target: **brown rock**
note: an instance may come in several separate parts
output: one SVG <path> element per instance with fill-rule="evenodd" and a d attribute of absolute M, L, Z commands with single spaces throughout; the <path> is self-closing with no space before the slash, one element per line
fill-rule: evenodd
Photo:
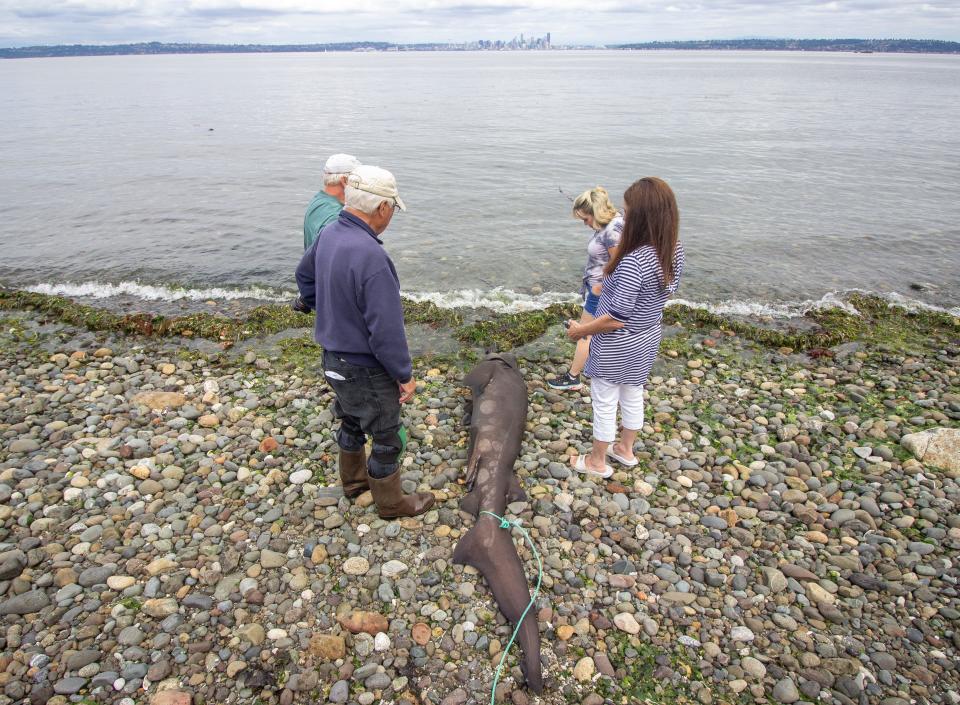
<path fill-rule="evenodd" d="M 575 631 L 573 627 L 569 625 L 560 625 L 556 630 L 557 637 L 562 641 L 567 641 L 574 635 Z"/>
<path fill-rule="evenodd" d="M 77 582 L 78 575 L 72 568 L 61 568 L 56 571 L 54 579 L 54 582 L 57 587 L 63 587 Z"/>
<path fill-rule="evenodd" d="M 151 472 L 149 467 L 141 465 L 138 465 L 133 467 L 129 470 L 130 474 L 137 478 L 141 480 L 145 480 L 149 478 Z"/>
<path fill-rule="evenodd" d="M 155 560 L 145 566 L 145 570 L 148 575 L 154 576 L 170 572 L 178 568 L 178 564 L 174 561 L 164 557 Z"/>
<path fill-rule="evenodd" d="M 819 581 L 819 577 L 810 571 L 790 563 L 785 563 L 779 566 L 780 571 L 788 577 L 791 577 L 797 580 L 810 581 Z"/>
<path fill-rule="evenodd" d="M 327 549 L 322 544 L 318 544 L 313 550 L 311 554 L 311 560 L 315 565 L 319 565 L 327 560 L 328 554 Z"/>
<path fill-rule="evenodd" d="M 200 416 L 197 422 L 199 426 L 206 428 L 212 428 L 218 426 L 220 422 L 219 418 L 214 414 L 205 414 L 207 415 Z"/>
<path fill-rule="evenodd" d="M 186 691 L 171 689 L 158 692 L 151 697 L 150 701 L 150 705 L 191 705 L 192 701 L 192 695 Z"/>
<path fill-rule="evenodd" d="M 412 637 L 417 644 L 422 646 L 428 643 L 432 636 L 430 628 L 426 623 L 416 623 L 412 629 Z"/>
<path fill-rule="evenodd" d="M 374 635 L 380 632 L 387 632 L 389 627 L 386 617 L 377 613 L 358 610 L 340 617 L 338 621 L 344 628 L 354 634 L 363 632 Z"/>
<path fill-rule="evenodd" d="M 134 403 L 149 407 L 154 410 L 158 410 L 178 408 L 186 403 L 186 397 L 182 393 L 172 392 L 159 392 L 151 391 L 140 393 L 134 396 L 132 400 Z"/>
<path fill-rule="evenodd" d="M 618 574 L 612 574 L 608 576 L 608 582 L 611 588 L 618 589 L 628 589 L 634 587 L 636 584 L 636 579 L 634 576 Z"/>
<path fill-rule="evenodd" d="M 259 445 L 259 452 L 270 453 L 276 450 L 279 446 L 278 442 L 271 436 L 267 436 L 269 437 L 264 438 Z"/>
<path fill-rule="evenodd" d="M 313 657 L 327 661 L 334 661 L 345 657 L 345 642 L 343 637 L 335 635 L 323 634 L 315 634 L 311 637 L 307 652 Z"/>

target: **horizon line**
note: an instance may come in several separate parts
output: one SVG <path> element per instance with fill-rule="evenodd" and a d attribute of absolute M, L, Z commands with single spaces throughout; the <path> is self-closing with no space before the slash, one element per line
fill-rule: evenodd
<path fill-rule="evenodd" d="M 424 45 L 447 46 L 459 46 L 492 41 L 508 44 L 513 40 L 477 38 L 459 41 L 422 41 L 400 42 L 368 39 L 345 40 L 326 42 L 222 42 L 172 40 L 162 41 L 153 40 L 123 41 L 107 43 L 77 43 L 35 44 L 12 46 L 0 46 L 0 51 L 29 49 L 69 47 L 174 46 L 241 47 L 325 47 L 352 45 L 415 46 Z M 559 43 L 550 45 L 561 47 L 586 47 L 601 48 L 645 44 L 687 44 L 733 42 L 777 42 L 792 41 L 796 42 L 845 41 L 870 42 L 926 42 L 944 44 L 960 44 L 960 39 L 950 40 L 919 37 L 854 37 L 848 36 L 826 37 L 775 37 L 754 37 L 691 39 L 621 40 L 614 42 L 592 43 Z"/>

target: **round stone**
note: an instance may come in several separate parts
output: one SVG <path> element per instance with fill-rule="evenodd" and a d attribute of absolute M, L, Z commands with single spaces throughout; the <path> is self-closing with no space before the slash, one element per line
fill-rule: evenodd
<path fill-rule="evenodd" d="M 367 573 L 370 567 L 367 559 L 359 556 L 355 556 L 346 560 L 343 565 L 343 571 L 349 575 L 363 575 Z"/>
<path fill-rule="evenodd" d="M 311 479 L 313 473 L 309 470 L 301 469 L 290 474 L 289 479 L 289 483 L 296 485 L 302 485 Z"/>

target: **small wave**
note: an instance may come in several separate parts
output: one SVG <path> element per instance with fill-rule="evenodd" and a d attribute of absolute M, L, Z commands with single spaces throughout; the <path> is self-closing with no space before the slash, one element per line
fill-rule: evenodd
<path fill-rule="evenodd" d="M 960 307 L 942 307 L 907 297 L 895 292 L 888 292 L 881 294 L 872 294 L 880 297 L 888 301 L 890 305 L 899 307 L 911 312 L 923 311 L 927 311 L 939 313 L 945 313 L 956 317 L 960 317 Z M 850 290 L 853 292 L 870 295 L 871 293 L 865 290 Z"/>
<path fill-rule="evenodd" d="M 276 302 L 285 302 L 290 300 L 290 294 L 263 287 L 252 287 L 248 289 L 208 288 L 186 288 L 144 284 L 128 281 L 122 281 L 116 284 L 92 281 L 90 282 L 54 284 L 42 283 L 26 287 L 26 291 L 43 294 L 100 299 L 127 296 L 147 301 L 164 301 L 168 302 L 186 300 L 196 301 L 215 300 L 234 300 L 247 299 Z"/>
<path fill-rule="evenodd" d="M 718 315 L 728 315 L 762 317 L 778 319 L 788 319 L 801 317 L 809 311 L 836 308 L 855 315 L 859 313 L 854 306 L 844 299 L 842 294 L 829 293 L 817 300 L 813 299 L 795 302 L 783 302 L 779 303 L 735 300 L 729 300 L 713 303 L 696 302 L 678 298 L 669 300 L 666 306 L 681 305 L 691 308 L 705 310 Z"/>
<path fill-rule="evenodd" d="M 581 298 L 576 293 L 546 292 L 538 294 L 526 294 L 498 287 L 492 290 L 466 289 L 447 292 L 402 292 L 405 297 L 417 303 L 429 302 L 441 308 L 449 309 L 458 308 L 485 308 L 500 313 L 512 313 L 544 309 L 551 305 L 580 302 Z"/>
<path fill-rule="evenodd" d="M 246 288 L 192 288 L 175 286 L 144 284 L 134 281 L 111 283 L 91 281 L 76 283 L 40 283 L 26 287 L 27 291 L 43 294 L 100 299 L 125 296 L 147 301 L 166 301 L 248 300 L 277 303 L 288 303 L 296 291 L 257 286 Z M 960 307 L 941 307 L 904 296 L 895 292 L 879 293 L 856 288 L 838 292 L 831 292 L 817 299 L 788 302 L 769 302 L 733 299 L 714 302 L 702 302 L 676 298 L 669 301 L 668 306 L 682 305 L 716 314 L 781 319 L 797 318 L 812 310 L 838 308 L 855 315 L 859 312 L 847 299 L 852 294 L 864 294 L 882 297 L 892 305 L 911 311 L 932 311 L 960 317 Z M 403 292 L 403 296 L 415 302 L 430 302 L 443 309 L 487 309 L 499 313 L 514 313 L 544 309 L 550 305 L 580 302 L 580 296 L 571 292 L 547 292 L 529 294 L 498 287 L 491 290 L 465 289 L 442 292 Z"/>

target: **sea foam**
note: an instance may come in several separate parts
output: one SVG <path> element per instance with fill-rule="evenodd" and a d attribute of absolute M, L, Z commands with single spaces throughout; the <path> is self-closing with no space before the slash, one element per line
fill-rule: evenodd
<path fill-rule="evenodd" d="M 285 304 L 296 295 L 296 291 L 260 286 L 245 288 L 195 288 L 125 281 L 116 283 L 88 281 L 75 283 L 38 283 L 24 288 L 31 292 L 80 298 L 105 299 L 117 297 L 129 297 L 147 301 L 171 301 L 244 300 Z M 852 293 L 869 294 L 886 299 L 890 304 L 912 311 L 926 310 L 960 316 L 960 307 L 941 307 L 904 296 L 896 292 L 882 293 L 870 292 L 860 289 L 850 289 L 845 291 L 828 293 L 818 299 L 778 302 L 728 299 L 712 302 L 693 301 L 681 298 L 669 300 L 668 306 L 681 305 L 723 315 L 785 319 L 797 318 L 812 310 L 838 308 L 853 314 L 858 313 L 848 299 Z M 577 303 L 581 298 L 573 292 L 545 292 L 534 294 L 519 292 L 499 287 L 490 290 L 464 289 L 441 292 L 404 291 L 403 296 L 415 302 L 430 302 L 441 308 L 487 309 L 497 313 L 514 313 L 543 309 L 554 304 Z"/>

